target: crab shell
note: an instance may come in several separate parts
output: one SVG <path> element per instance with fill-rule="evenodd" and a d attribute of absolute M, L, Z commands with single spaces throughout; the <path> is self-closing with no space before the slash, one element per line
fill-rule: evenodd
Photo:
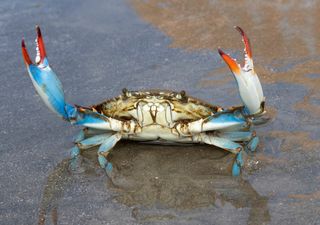
<path fill-rule="evenodd" d="M 139 141 L 162 143 L 202 143 L 217 146 L 237 155 L 233 167 L 232 175 L 239 175 L 243 162 L 242 155 L 243 151 L 255 151 L 259 141 L 251 126 L 265 121 L 260 119 L 264 111 L 264 98 L 260 82 L 253 68 L 252 53 L 249 40 L 241 28 L 236 27 L 242 36 L 245 47 L 245 62 L 242 68 L 236 61 L 219 49 L 219 53 L 231 70 L 237 82 L 240 95 L 244 106 L 235 107 L 224 109 L 218 106 L 214 106 L 186 95 L 185 91 L 178 92 L 166 91 L 129 91 L 125 88 L 120 96 L 89 107 L 83 107 L 66 103 L 61 83 L 49 65 L 41 32 L 37 26 L 37 37 L 36 41 L 37 47 L 36 64 L 32 63 L 27 51 L 24 40 L 22 40 L 22 54 L 34 87 L 47 106 L 65 120 L 75 125 L 80 125 L 85 127 L 75 139 L 76 146 L 71 149 L 72 158 L 76 160 L 81 151 L 98 145 L 98 159 L 101 167 L 111 170 L 113 165 L 107 161 L 106 157 L 115 144 L 121 139 L 127 139 Z"/>
<path fill-rule="evenodd" d="M 135 126 L 133 131 L 127 135 L 125 135 L 125 138 L 143 141 L 155 141 L 162 142 L 179 140 L 179 135 L 182 140 L 186 141 L 185 136 L 190 136 L 179 132 L 177 125 L 184 124 L 214 115 L 221 107 L 213 106 L 200 100 L 187 96 L 184 91 L 179 92 L 163 91 L 129 91 L 124 88 L 123 94 L 116 98 L 111 99 L 97 105 L 92 106 L 92 110 L 95 110 L 99 113 L 118 120 L 125 121 L 136 121 Z"/>

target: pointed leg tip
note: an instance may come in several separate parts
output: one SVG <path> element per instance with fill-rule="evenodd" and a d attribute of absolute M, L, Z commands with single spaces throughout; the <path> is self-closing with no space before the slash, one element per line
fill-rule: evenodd
<path fill-rule="evenodd" d="M 232 175 L 235 176 L 239 176 L 241 173 L 241 167 L 243 167 L 244 163 L 242 156 L 242 152 L 239 152 L 237 155 L 232 167 Z"/>
<path fill-rule="evenodd" d="M 232 176 L 237 177 L 240 175 L 241 168 L 240 170 L 240 168 L 235 162 L 232 168 Z"/>

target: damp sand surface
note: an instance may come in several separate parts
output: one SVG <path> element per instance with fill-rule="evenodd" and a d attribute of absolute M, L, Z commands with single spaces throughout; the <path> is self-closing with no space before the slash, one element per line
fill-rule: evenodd
<path fill-rule="evenodd" d="M 2 0 L 0 7 L 0 67 L 1 71 L 0 114 L 0 224 L 113 224 L 312 224 L 320 224 L 320 93 L 320 45 L 319 14 L 320 4 L 316 1 L 223 1 L 205 0 L 193 1 L 157 0 L 63 1 L 16 1 Z M 69 150 L 72 146 L 72 139 L 80 129 L 63 122 L 47 109 L 35 92 L 24 68 L 20 47 L 21 38 L 25 37 L 29 51 L 33 55 L 35 33 L 34 28 L 37 23 L 41 26 L 50 63 L 62 82 L 68 102 L 83 105 L 90 105 L 119 94 L 124 87 L 130 90 L 153 89 L 185 90 L 188 94 L 214 104 L 228 106 L 241 104 L 236 85 L 229 70 L 219 57 L 217 47 L 222 48 L 241 62 L 243 58 L 241 38 L 233 28 L 236 24 L 243 28 L 251 39 L 255 67 L 264 88 L 268 115 L 272 119 L 266 124 L 255 129 L 261 141 L 256 153 L 248 157 L 243 175 L 235 179 L 229 175 L 234 156 L 212 146 L 169 146 L 145 145 L 129 142 L 120 142 L 108 156 L 115 168 L 108 174 L 98 166 L 95 147 L 83 154 L 81 168 L 76 172 L 70 171 Z"/>

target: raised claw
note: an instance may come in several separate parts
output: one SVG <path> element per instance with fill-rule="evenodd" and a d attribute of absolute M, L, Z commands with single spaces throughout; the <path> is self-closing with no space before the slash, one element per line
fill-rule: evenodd
<path fill-rule="evenodd" d="M 238 62 L 220 49 L 218 49 L 219 53 L 231 70 L 238 85 L 240 96 L 247 112 L 246 113 L 251 115 L 258 114 L 262 113 L 264 109 L 263 108 L 265 99 L 263 93 L 261 84 L 257 75 L 254 69 L 252 57 L 252 51 L 250 45 L 249 39 L 244 32 L 240 27 L 235 27 L 240 33 L 245 46 L 244 51 L 244 56 L 245 58 L 243 67 Z"/>
<path fill-rule="evenodd" d="M 21 44 L 22 48 L 22 55 L 30 77 L 37 92 L 48 107 L 54 112 L 64 119 L 76 125 L 80 125 L 92 128 L 119 131 L 122 127 L 122 122 L 115 119 L 109 118 L 99 113 L 84 107 L 74 106 L 66 103 L 61 82 L 51 68 L 47 59 L 45 47 L 40 28 L 38 25 L 36 28 L 37 33 L 36 44 L 36 53 L 35 64 L 31 60 L 26 47 L 25 41 L 23 39 Z"/>
<path fill-rule="evenodd" d="M 24 39 L 21 44 L 22 48 L 22 53 L 24 60 L 26 66 L 30 77 L 35 88 L 37 92 L 49 108 L 63 118 L 68 120 L 68 116 L 66 110 L 66 104 L 63 91 L 61 82 L 50 67 L 46 55 L 45 47 L 39 26 L 36 27 L 37 33 L 36 43 L 37 45 L 37 55 L 35 59 L 36 63 L 32 63 L 32 61 L 29 56 Z"/>

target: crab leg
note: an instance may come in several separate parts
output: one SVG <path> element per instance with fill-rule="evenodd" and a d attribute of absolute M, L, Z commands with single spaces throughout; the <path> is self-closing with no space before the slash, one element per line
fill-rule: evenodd
<path fill-rule="evenodd" d="M 40 29 L 37 25 L 36 29 L 37 31 L 36 45 L 37 43 L 37 53 L 35 63 L 33 63 L 29 56 L 24 40 L 22 40 L 22 53 L 29 75 L 36 90 L 46 105 L 54 112 L 64 119 L 72 123 L 98 129 L 111 130 L 117 131 L 121 130 L 122 122 L 114 119 L 112 119 L 91 110 L 85 109 L 81 107 L 73 106 L 65 102 L 65 99 L 62 86 L 60 81 L 50 66 L 47 57 L 45 47 Z"/>
<path fill-rule="evenodd" d="M 107 131 L 90 128 L 87 128 L 87 127 L 83 129 L 74 137 L 73 143 L 77 143 L 85 139 L 94 135 L 101 134 L 105 133 Z"/>
<path fill-rule="evenodd" d="M 252 137 L 252 141 L 251 139 L 247 145 L 246 144 L 246 149 L 252 152 L 254 152 L 256 149 L 259 143 L 259 139 L 258 137 L 254 137 L 253 139 Z"/>
<path fill-rule="evenodd" d="M 245 46 L 244 51 L 244 56 L 245 58 L 243 66 L 240 66 L 235 60 L 225 53 L 220 49 L 218 49 L 219 53 L 223 59 L 229 67 L 233 74 L 235 79 L 237 82 L 240 95 L 241 99 L 245 106 L 246 113 L 252 115 L 263 113 L 264 109 L 264 103 L 265 99 L 263 93 L 261 84 L 257 75 L 254 69 L 252 57 L 252 51 L 250 45 L 249 39 L 244 32 L 240 27 L 235 27 L 240 33 Z"/>
<path fill-rule="evenodd" d="M 238 131 L 228 132 L 229 131 L 225 132 L 220 132 L 216 135 L 219 137 L 227 139 L 233 141 L 250 141 L 254 136 L 255 135 L 254 132 Z"/>
<path fill-rule="evenodd" d="M 206 131 L 221 130 L 238 130 L 236 131 L 242 130 L 248 128 L 248 123 L 244 117 L 235 113 L 221 113 L 219 114 L 207 117 L 206 119 L 201 119 L 191 122 L 187 124 L 187 129 L 188 131 L 183 133 L 198 133 Z"/>
<path fill-rule="evenodd" d="M 234 154 L 238 154 L 243 148 L 241 145 L 228 139 L 219 137 L 212 135 L 204 133 L 200 133 L 202 134 L 199 134 L 201 144 L 202 143 L 203 143 L 216 146 L 223 149 L 228 151 Z"/>
<path fill-rule="evenodd" d="M 99 148 L 98 153 L 98 160 L 101 167 L 106 169 L 107 171 L 111 171 L 112 169 L 112 164 L 109 162 L 108 162 L 106 158 L 109 152 L 121 138 L 121 134 L 120 133 L 116 133 L 103 142 Z"/>
<path fill-rule="evenodd" d="M 228 151 L 234 154 L 236 154 L 236 158 L 234 164 L 233 162 L 232 171 L 232 175 L 234 176 L 238 176 L 240 175 L 241 167 L 242 167 L 244 163 L 242 153 L 243 155 L 243 149 L 242 145 L 239 144 L 228 139 L 217 137 L 216 136 L 204 133 L 200 133 L 198 136 L 201 142 L 206 144 L 213 145 Z"/>
<path fill-rule="evenodd" d="M 98 152 L 98 159 L 100 164 L 102 168 L 106 168 L 106 167 L 108 163 L 105 157 L 107 156 L 107 152 L 119 141 L 121 137 L 121 133 L 112 134 L 114 133 L 104 133 L 106 134 L 101 134 L 82 140 L 79 142 L 77 142 L 75 146 L 70 150 L 71 156 L 71 164 L 72 168 L 77 168 L 78 161 L 78 157 L 80 154 L 80 150 L 84 150 L 100 145 Z M 108 169 L 112 168 L 112 165 L 108 165 Z"/>
<path fill-rule="evenodd" d="M 92 137 L 76 142 L 76 145 L 70 150 L 71 156 L 73 159 L 77 157 L 80 153 L 80 150 L 84 150 L 101 144 L 109 138 L 112 134 L 113 133 L 106 133 L 104 134 L 96 135 Z"/>
<path fill-rule="evenodd" d="M 243 155 L 243 151 L 239 152 L 236 156 L 236 158 L 233 164 L 232 169 L 232 175 L 235 176 L 239 176 L 241 172 L 241 166 L 242 168 L 244 164 Z"/>

